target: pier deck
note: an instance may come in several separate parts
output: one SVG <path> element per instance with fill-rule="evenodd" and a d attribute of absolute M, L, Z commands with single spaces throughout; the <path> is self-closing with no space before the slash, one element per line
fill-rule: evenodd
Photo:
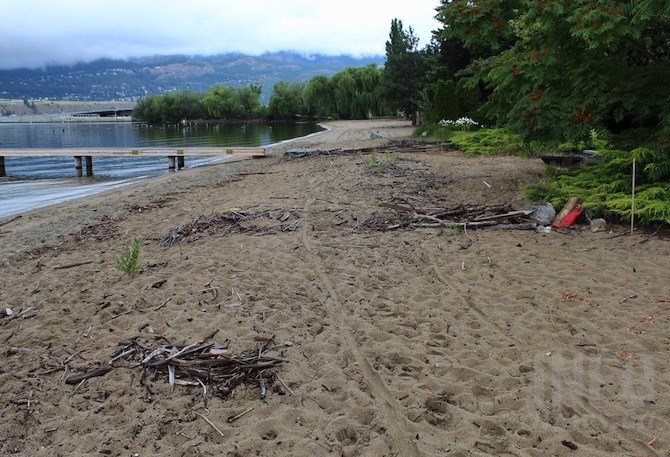
<path fill-rule="evenodd" d="M 69 156 L 74 158 L 76 171 L 80 176 L 82 172 L 82 157 L 86 163 L 86 174 L 90 176 L 93 172 L 93 157 L 112 156 L 122 157 L 147 156 L 163 156 L 168 158 L 168 166 L 170 170 L 184 168 L 186 156 L 248 156 L 252 158 L 259 158 L 266 157 L 266 149 L 261 147 L 250 148 L 202 147 L 185 147 L 181 148 L 169 147 L 148 147 L 146 148 L 14 148 L 0 149 L 0 177 L 6 176 L 6 170 L 4 156 L 21 157 Z"/>

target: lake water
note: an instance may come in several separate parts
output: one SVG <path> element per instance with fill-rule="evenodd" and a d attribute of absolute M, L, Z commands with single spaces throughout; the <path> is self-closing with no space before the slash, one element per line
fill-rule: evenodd
<path fill-rule="evenodd" d="M 3 148 L 70 148 L 123 147 L 132 148 L 165 147 L 249 147 L 267 146 L 322 130 L 318 125 L 309 123 L 287 124 L 202 124 L 185 127 L 180 125 L 162 127 L 123 122 L 119 123 L 70 123 L 0 124 L 0 155 Z M 107 190 L 149 176 L 168 173 L 166 157 L 94 157 L 94 178 L 77 178 L 72 157 L 8 157 L 4 159 L 7 177 L 0 184 L 0 217 L 6 216 Z M 189 156 L 185 159 L 187 168 L 228 160 L 230 158 L 196 157 Z"/>

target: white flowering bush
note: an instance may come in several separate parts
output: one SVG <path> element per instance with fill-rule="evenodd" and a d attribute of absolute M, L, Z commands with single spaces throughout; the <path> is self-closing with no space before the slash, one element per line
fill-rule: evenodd
<path fill-rule="evenodd" d="M 454 126 L 461 128 L 463 130 L 468 130 L 472 127 L 478 127 L 480 124 L 472 119 L 467 117 L 462 117 L 456 120 L 447 120 L 443 119 L 438 122 L 438 125 L 445 127 Z"/>

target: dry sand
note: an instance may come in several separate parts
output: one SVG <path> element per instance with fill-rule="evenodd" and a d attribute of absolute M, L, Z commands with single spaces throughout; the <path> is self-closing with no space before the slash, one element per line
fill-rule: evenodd
<path fill-rule="evenodd" d="M 523 206 L 521 187 L 543 172 L 540 161 L 513 157 L 474 158 L 443 150 L 396 153 L 397 165 L 380 174 L 366 166 L 370 153 L 294 158 L 280 156 L 288 147 L 368 147 L 411 134 L 411 127 L 400 121 L 333 122 L 331 131 L 275 148 L 275 157 L 187 170 L 89 199 L 31 212 L 0 226 L 1 309 L 32 310 L 21 317 L 0 319 L 1 455 L 52 456 L 104 455 L 133 456 L 363 455 L 367 456 L 562 455 L 670 455 L 670 396 L 668 392 L 670 297 L 670 244 L 667 237 L 640 230 L 633 236 L 618 236 L 626 228 L 612 227 L 613 232 L 591 233 L 587 227 L 545 234 L 523 231 L 417 229 L 381 232 L 364 230 L 363 222 L 374 214 L 390 218 L 394 211 L 376 205 L 400 196 L 425 206 L 510 203 Z M 201 387 L 177 387 L 172 394 L 164 378 L 147 380 L 153 395 L 139 384 L 139 370 L 121 359 L 110 373 L 75 386 L 64 384 L 65 377 L 106 364 L 119 342 L 134 337 L 150 345 L 192 343 L 218 329 L 215 341 L 229 340 L 231 350 L 249 349 L 274 336 L 288 361 L 277 373 L 296 395 L 272 393 L 262 401 L 256 388 L 239 386 L 230 399 L 202 395 Z M 274 215 L 299 214 L 294 231 L 267 233 L 204 232 L 167 248 L 158 244 L 172 229 L 201 215 L 213 216 L 233 207 L 248 212 L 274 210 Z M 134 235 L 142 237 L 141 274 L 131 278 L 115 268 L 113 258 Z M 223 431 L 223 438 L 195 412 L 206 416 Z M 369 140 L 371 130 L 380 130 L 382 139 Z M 252 408 L 232 424 L 226 419 Z M 56 270 L 85 260 L 93 263 Z"/>

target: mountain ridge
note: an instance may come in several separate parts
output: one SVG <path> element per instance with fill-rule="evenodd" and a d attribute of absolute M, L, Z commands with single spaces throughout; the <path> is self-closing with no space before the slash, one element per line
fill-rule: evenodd
<path fill-rule="evenodd" d="M 172 91 L 185 90 L 204 92 L 216 84 L 238 87 L 251 84 L 260 84 L 263 88 L 263 101 L 267 102 L 276 81 L 307 81 L 317 75 L 330 76 L 348 67 L 359 67 L 371 64 L 384 65 L 384 56 L 354 57 L 346 55 L 332 56 L 317 54 L 306 55 L 287 51 L 254 55 L 236 53 L 220 54 L 208 56 L 164 55 L 141 57 L 122 60 L 101 59 L 86 63 L 78 63 L 70 66 L 54 65 L 38 69 L 0 70 L 0 98 L 8 99 L 97 100 L 132 100 L 151 94 L 161 94 Z"/>

